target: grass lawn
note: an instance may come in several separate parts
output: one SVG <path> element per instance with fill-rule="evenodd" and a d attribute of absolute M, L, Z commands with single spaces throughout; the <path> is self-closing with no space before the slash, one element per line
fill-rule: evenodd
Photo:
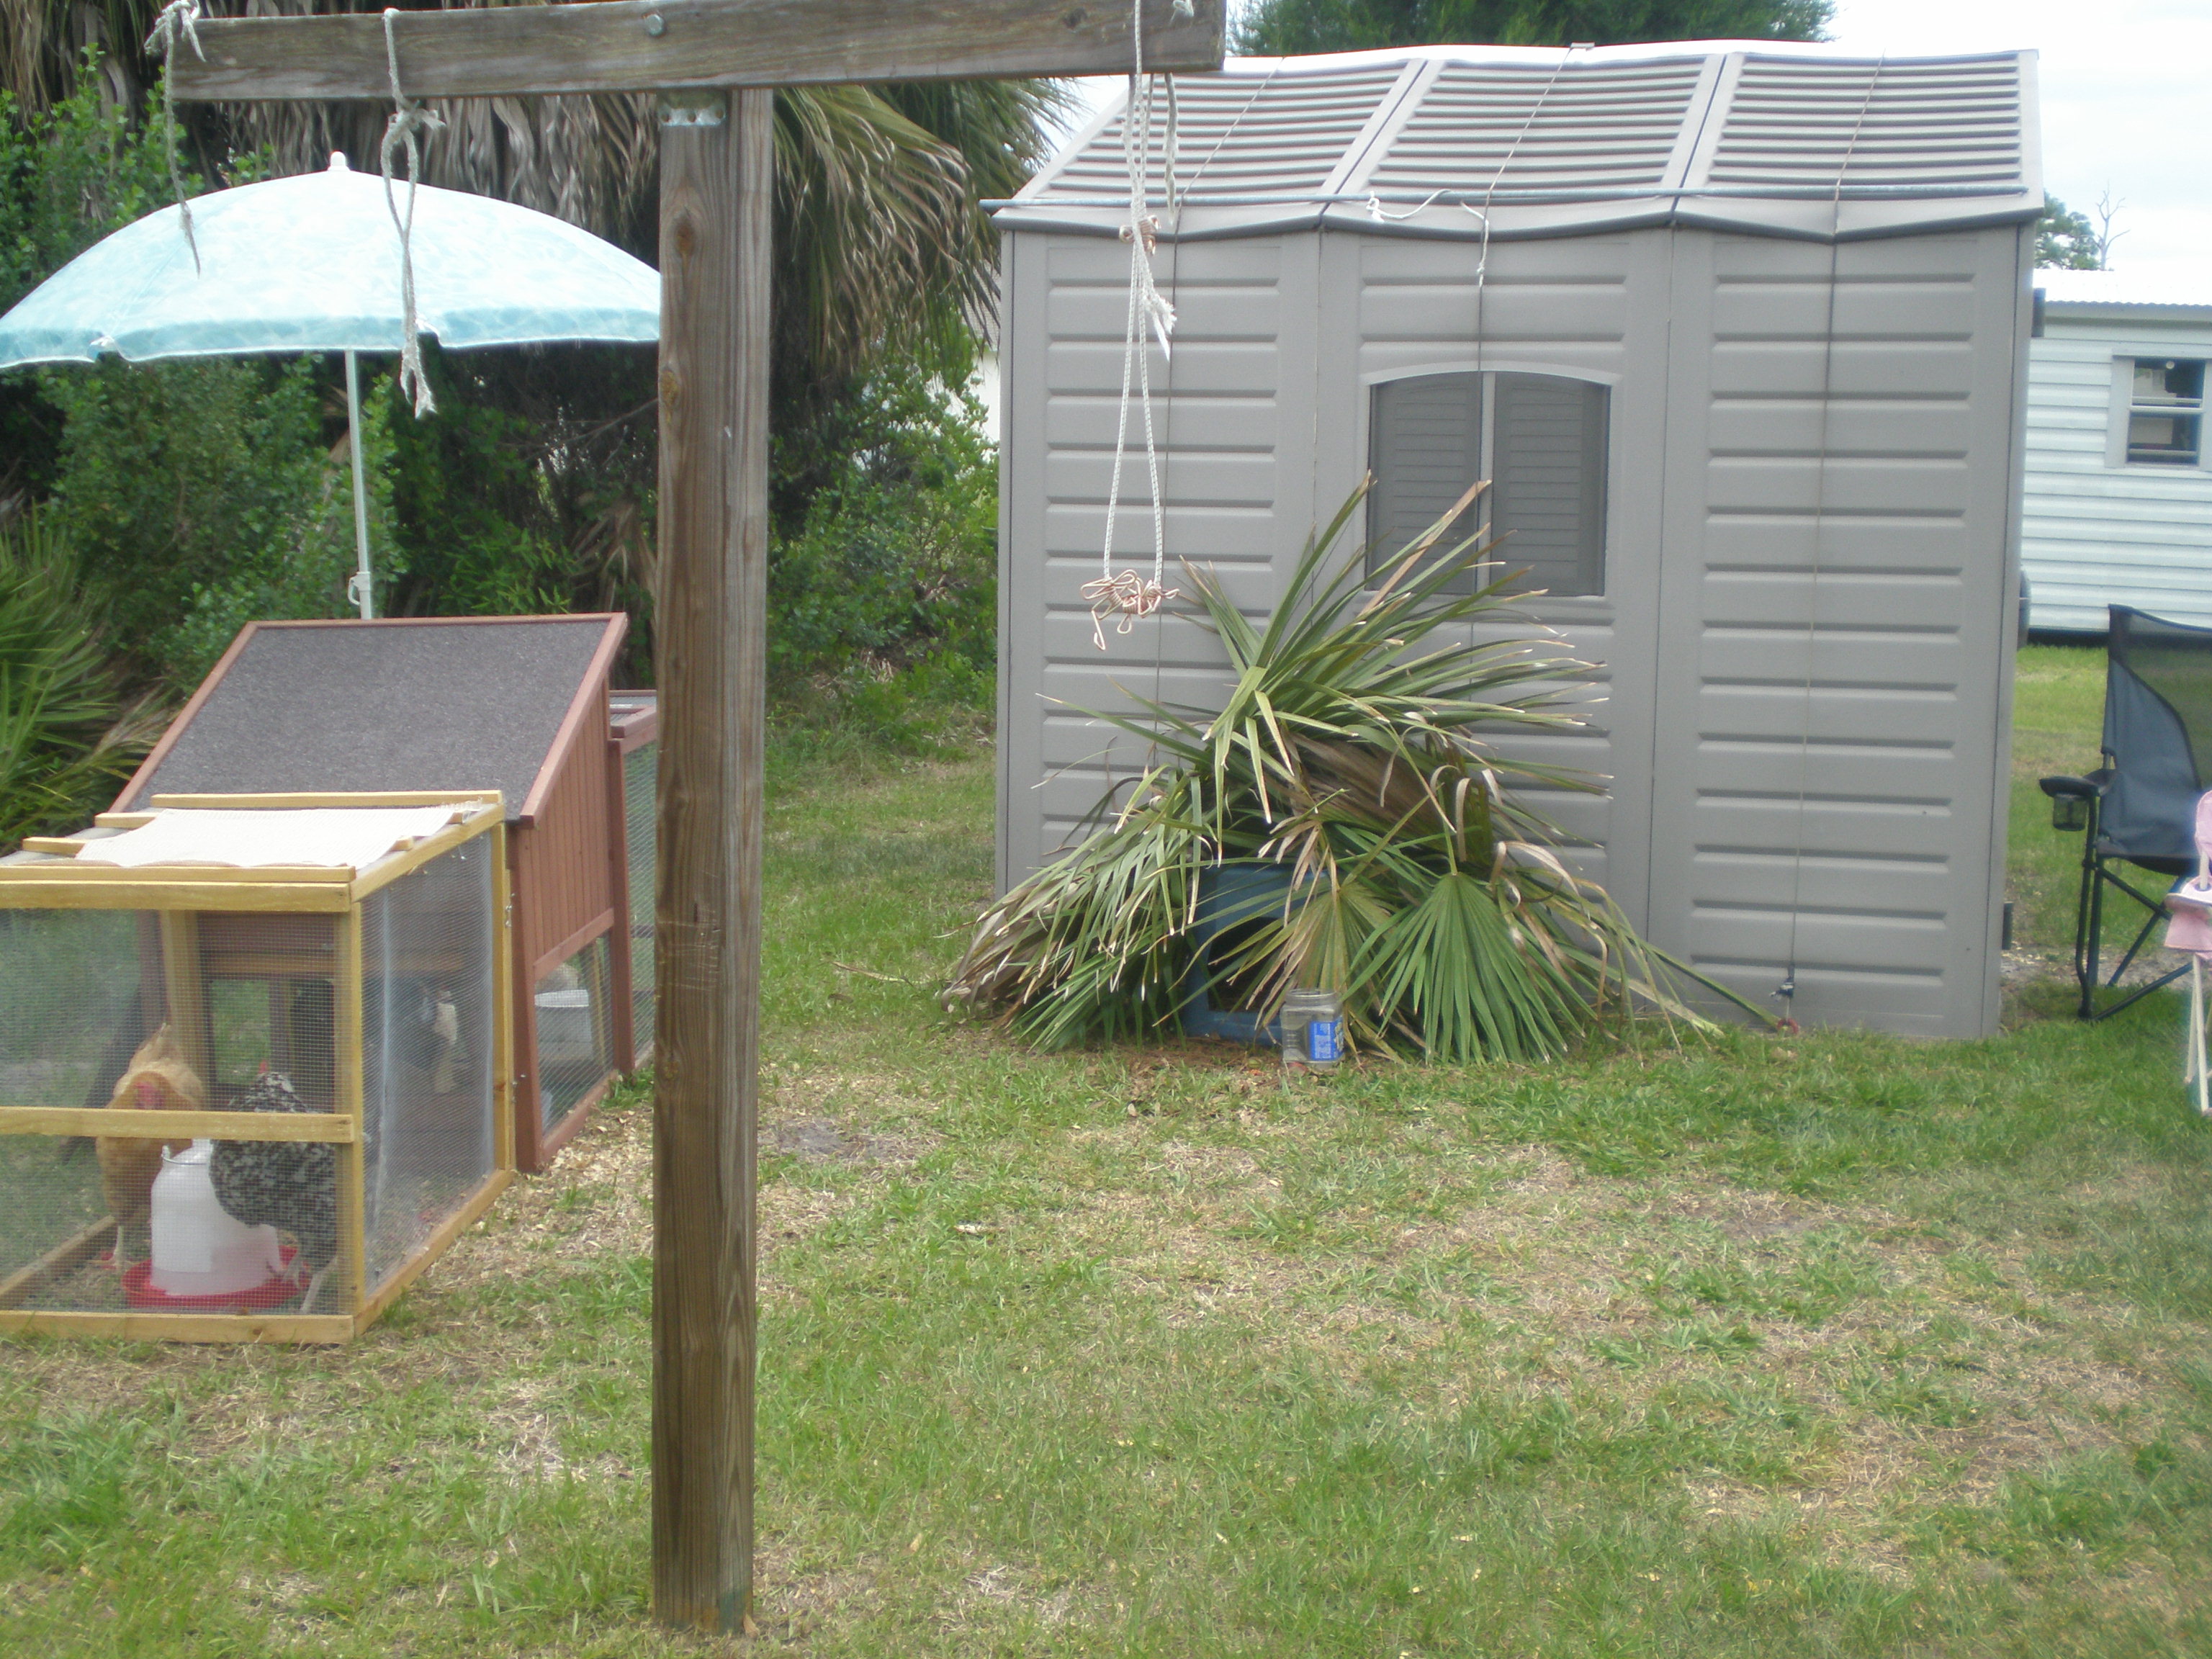
<path fill-rule="evenodd" d="M 1875 1656 L 2212 1655 L 2212 1132 L 2184 1103 L 2170 996 L 2094 1029 L 2065 1019 L 2062 984 L 2025 981 L 2003 1036 L 1957 1046 L 1827 1034 L 1595 1052 L 1548 1068 L 1373 1066 L 1286 1088 L 1265 1057 L 1198 1045 L 1040 1057 L 940 1019 L 928 991 L 988 878 L 989 773 L 976 762 L 846 774 L 781 790 L 772 810 L 763 1159 L 759 1634 L 737 1651 L 830 1656 Z M 0 1646 L 27 1655 L 648 1656 L 722 1651 L 647 1625 L 647 1114 L 632 1094 L 543 1177 L 520 1186 L 374 1334 L 343 1352 L 248 1351 L 33 1341 L 0 1346 Z M 2063 950 L 2067 858 L 2031 780 L 2094 763 L 2097 659 L 2046 650 L 2023 660 L 2015 854 L 2027 945 Z"/>

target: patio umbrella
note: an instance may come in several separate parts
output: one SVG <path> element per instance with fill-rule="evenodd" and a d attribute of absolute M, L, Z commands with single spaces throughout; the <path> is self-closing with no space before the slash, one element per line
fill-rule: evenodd
<path fill-rule="evenodd" d="M 279 352 L 343 352 L 345 359 L 358 564 L 350 590 L 365 618 L 372 615 L 366 507 L 359 437 L 357 353 L 398 353 L 403 343 L 400 242 L 380 175 L 354 173 L 337 154 L 327 170 L 206 193 L 190 203 L 197 260 L 172 204 L 112 234 L 60 270 L 0 319 L 0 368 L 118 356 L 129 362 Z M 553 342 L 656 342 L 660 279 L 653 269 L 594 235 L 552 217 L 501 200 L 420 185 L 410 233 L 418 327 L 449 349 Z"/>

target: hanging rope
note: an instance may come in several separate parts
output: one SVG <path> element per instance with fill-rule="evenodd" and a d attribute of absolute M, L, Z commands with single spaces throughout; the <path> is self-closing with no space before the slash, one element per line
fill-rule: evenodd
<path fill-rule="evenodd" d="M 1809 568 L 1807 640 L 1802 690 L 1803 717 L 1796 794 L 1796 844 L 1793 852 L 1792 894 L 1789 923 L 1788 960 L 1784 977 L 1773 994 L 1784 1008 L 1784 1027 L 1794 1032 L 1798 1026 L 1787 1014 L 1794 1008 L 1805 850 L 1805 810 L 1809 790 L 1810 749 L 1818 637 L 1821 550 L 1826 532 L 1826 488 L 1827 477 L 1831 398 L 1839 283 L 1841 204 L 1845 180 L 1886 64 L 1886 52 L 1876 62 L 1836 175 L 1832 198 L 1832 220 L 1817 438 L 1812 555 Z"/>
<path fill-rule="evenodd" d="M 444 129 L 446 123 L 440 115 L 407 99 L 401 89 L 393 27 L 398 10 L 387 8 L 382 15 L 390 85 L 395 108 L 381 142 L 381 167 L 387 208 L 400 237 L 403 341 L 398 384 L 403 396 L 411 395 L 417 419 L 435 411 L 434 398 L 425 377 L 421 353 L 411 248 L 411 231 L 418 185 L 422 143 Z M 393 194 L 394 155 L 404 149 L 407 163 L 407 209 L 403 219 Z"/>
<path fill-rule="evenodd" d="M 194 258 L 196 275 L 201 269 L 190 207 L 187 200 L 179 155 L 178 128 L 174 110 L 173 88 L 176 48 L 180 38 L 191 46 L 196 56 L 204 61 L 204 52 L 196 30 L 202 13 L 200 0 L 170 0 L 161 9 L 144 45 L 148 52 L 160 52 L 164 61 L 163 86 L 164 136 L 167 169 L 179 213 L 182 229 Z"/>
<path fill-rule="evenodd" d="M 1131 249 L 1122 371 L 1100 574 L 1079 590 L 1091 609 L 1096 647 L 1106 650 L 1105 623 L 1115 618 L 1115 632 L 1125 635 L 1180 592 L 1164 586 L 1164 507 L 1152 410 L 1147 334 L 1158 339 L 1164 359 L 1169 357 L 1176 317 L 1173 306 L 1156 286 L 1152 265 L 1161 222 L 1149 212 L 1147 168 L 1152 143 L 1155 78 L 1145 76 L 1142 48 L 1143 0 L 1133 0 L 1133 65 L 1121 139 L 1130 194 L 1129 216 L 1120 234 Z M 1149 580 L 1133 568 L 1115 573 L 1112 562 L 1133 386 L 1139 404 L 1153 526 L 1153 568 Z M 1164 143 L 1167 208 L 1171 215 L 1176 205 L 1178 131 L 1176 103 L 1171 84 Z M 1190 15 L 1189 0 L 1176 0 L 1176 14 Z"/>

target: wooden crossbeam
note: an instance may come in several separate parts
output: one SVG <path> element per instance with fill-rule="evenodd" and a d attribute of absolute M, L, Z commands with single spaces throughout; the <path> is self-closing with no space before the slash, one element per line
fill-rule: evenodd
<path fill-rule="evenodd" d="M 500 94 L 614 93 L 684 88 L 1108 74 L 1130 68 L 1132 8 L 1123 0 L 635 0 L 402 12 L 392 21 L 403 88 L 413 99 Z M 389 100 L 383 17 L 374 13 L 302 17 L 206 18 L 197 26 L 204 59 L 183 48 L 177 54 L 170 88 L 179 100 Z M 1148 68 L 1181 71 L 1218 69 L 1223 53 L 1226 0 L 1192 0 L 1191 15 L 1178 15 L 1173 0 L 1144 0 L 1144 56 Z"/>

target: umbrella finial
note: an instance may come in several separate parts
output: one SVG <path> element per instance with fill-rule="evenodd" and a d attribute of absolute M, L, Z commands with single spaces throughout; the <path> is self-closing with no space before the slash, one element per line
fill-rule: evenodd
<path fill-rule="evenodd" d="M 343 151 L 333 150 L 331 155 L 328 165 L 328 171 L 334 173 L 346 173 L 350 171 L 349 165 Z"/>

